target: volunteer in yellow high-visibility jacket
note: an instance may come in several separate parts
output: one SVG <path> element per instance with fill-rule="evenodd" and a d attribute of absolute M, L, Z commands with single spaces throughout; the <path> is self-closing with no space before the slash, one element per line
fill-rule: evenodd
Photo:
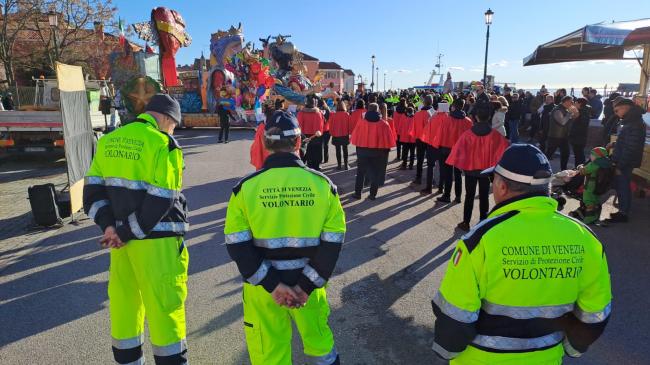
<path fill-rule="evenodd" d="M 280 365 L 291 364 L 292 319 L 300 332 L 305 352 L 315 364 L 340 364 L 332 333 L 327 321 L 330 311 L 327 301 L 325 287 L 337 262 L 346 230 L 344 214 L 335 185 L 323 174 L 305 167 L 297 154 L 301 133 L 296 118 L 288 112 L 278 111 L 266 122 L 264 140 L 265 148 L 271 152 L 261 169 L 245 178 L 235 186 L 227 210 L 225 233 L 228 252 L 237 265 L 245 282 L 243 287 L 244 327 L 250 359 L 253 365 Z"/>
<path fill-rule="evenodd" d="M 145 316 L 147 320 L 156 364 L 186 364 L 186 342 L 185 301 L 187 294 L 188 253 L 182 238 L 188 229 L 186 201 L 181 191 L 183 164 L 182 150 L 171 135 L 181 116 L 179 103 L 167 95 L 158 94 L 153 96 L 144 113 L 139 115 L 136 120 L 103 137 L 98 141 L 97 152 L 85 179 L 84 194 L 84 207 L 86 214 L 98 224 L 104 233 L 101 243 L 106 247 L 111 247 L 108 293 L 114 358 L 119 364 L 144 364 L 142 350 Z"/>
<path fill-rule="evenodd" d="M 565 353 L 572 357 L 578 357 L 602 334 L 611 312 L 611 297 L 610 278 L 604 249 L 594 234 L 584 224 L 558 212 L 556 201 L 549 197 L 550 165 L 543 153 L 532 145 L 514 144 L 506 150 L 498 165 L 489 172 L 494 172 L 493 188 L 496 205 L 486 220 L 476 226 L 458 242 L 439 290 L 432 302 L 436 318 L 433 350 L 441 357 L 451 360 L 451 364 L 560 364 Z"/>

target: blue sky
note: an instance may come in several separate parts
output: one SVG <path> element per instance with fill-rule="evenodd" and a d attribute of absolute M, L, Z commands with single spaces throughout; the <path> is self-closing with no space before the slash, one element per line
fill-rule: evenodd
<path fill-rule="evenodd" d="M 497 82 L 516 82 L 520 88 L 538 88 L 543 83 L 549 88 L 616 85 L 620 82 L 639 82 L 640 69 L 636 61 L 605 61 L 522 67 L 522 59 L 534 51 L 535 47 L 586 25 L 603 21 L 619 21 L 650 17 L 650 0 L 592 1 L 485 1 L 439 2 L 419 0 L 407 1 L 384 0 L 368 1 L 336 0 L 311 2 L 287 0 L 277 1 L 200 0 L 168 1 L 114 0 L 120 16 L 128 23 L 147 20 L 154 6 L 166 6 L 179 11 L 186 21 L 194 43 L 177 53 L 177 63 L 189 63 L 203 51 L 208 55 L 210 34 L 220 29 L 225 29 L 242 21 L 246 41 L 252 41 L 269 35 L 292 34 L 291 40 L 302 51 L 325 61 L 334 61 L 370 80 L 371 55 L 375 54 L 382 88 L 385 71 L 387 87 L 403 88 L 422 84 L 428 79 L 438 53 L 443 53 L 443 71 L 451 71 L 454 81 L 479 80 L 482 76 L 485 41 L 484 11 L 489 7 L 495 12 L 490 37 L 488 73 L 495 75 Z"/>

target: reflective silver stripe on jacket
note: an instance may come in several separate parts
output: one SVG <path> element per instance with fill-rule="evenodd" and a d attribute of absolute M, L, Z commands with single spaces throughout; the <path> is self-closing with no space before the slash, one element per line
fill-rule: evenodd
<path fill-rule="evenodd" d="M 284 260 L 271 260 L 270 262 L 273 267 L 278 270 L 292 270 L 304 268 L 309 260 L 308 258 L 300 258 L 302 259 Z"/>
<path fill-rule="evenodd" d="M 492 303 L 486 300 L 483 300 L 482 304 L 482 308 L 487 314 L 496 315 L 507 316 L 511 318 L 518 319 L 547 318 L 558 318 L 565 314 L 571 312 L 574 308 L 574 303 L 569 304 L 549 306 L 540 306 L 530 307 L 501 305 Z"/>
<path fill-rule="evenodd" d="M 186 339 L 183 339 L 178 342 L 168 345 L 164 346 L 160 346 L 152 345 L 153 350 L 153 354 L 157 356 L 170 356 L 182 353 L 183 351 L 187 350 L 187 344 Z"/>
<path fill-rule="evenodd" d="M 287 237 L 278 238 L 262 239 L 255 238 L 254 241 L 255 246 L 265 248 L 271 249 L 288 248 L 297 248 L 314 247 L 320 245 L 320 237 L 311 238 Z"/>
<path fill-rule="evenodd" d="M 144 341 L 144 335 L 142 334 L 140 335 L 135 337 L 124 339 L 117 339 L 113 338 L 112 341 L 112 346 L 118 349 L 129 349 L 137 347 L 142 345 Z"/>
<path fill-rule="evenodd" d="M 131 180 L 122 178 L 110 177 L 105 179 L 105 186 L 117 187 L 121 187 L 133 190 L 147 190 L 149 184 L 143 181 Z"/>
<path fill-rule="evenodd" d="M 565 337 L 563 341 L 563 345 L 564 349 L 568 356 L 575 358 L 580 357 L 584 354 L 580 352 L 574 348 L 573 347 L 570 343 L 568 339 L 568 338 Z"/>
<path fill-rule="evenodd" d="M 436 353 L 442 357 L 447 360 L 450 360 L 458 356 L 460 353 L 448 351 L 434 341 L 432 348 Z"/>
<path fill-rule="evenodd" d="M 225 236 L 226 244 L 232 244 L 243 243 L 252 240 L 252 234 L 250 230 L 245 230 L 247 231 L 233 232 L 235 233 L 226 234 Z"/>
<path fill-rule="evenodd" d="M 147 189 L 147 193 L 151 195 L 170 199 L 174 198 L 178 195 L 177 191 L 156 186 L 149 184 L 148 188 Z"/>
<path fill-rule="evenodd" d="M 261 264 L 257 271 L 250 277 L 246 280 L 251 284 L 254 285 L 258 285 L 266 276 L 271 265 L 270 264 L 267 260 L 263 260 Z"/>
<path fill-rule="evenodd" d="M 598 323 L 602 322 L 607 319 L 611 312 L 611 302 L 609 302 L 602 311 L 596 312 L 587 312 L 583 310 L 577 304 L 573 311 L 575 316 L 584 323 Z"/>
<path fill-rule="evenodd" d="M 87 185 L 105 185 L 105 182 L 103 178 L 98 176 L 86 176 L 84 179 L 84 184 Z"/>
<path fill-rule="evenodd" d="M 147 236 L 146 235 L 140 227 L 138 222 L 135 213 L 131 213 L 128 217 L 128 221 L 129 225 L 130 228 L 135 237 L 139 239 L 143 239 Z"/>
<path fill-rule="evenodd" d="M 326 284 L 326 280 L 322 278 L 314 268 L 309 265 L 305 265 L 304 269 L 303 270 L 303 274 L 317 287 L 322 287 Z"/>
<path fill-rule="evenodd" d="M 345 233 L 339 232 L 322 232 L 320 238 L 321 240 L 334 243 L 343 243 L 344 241 Z"/>
<path fill-rule="evenodd" d="M 105 200 L 100 200 L 93 203 L 90 208 L 88 212 L 88 217 L 89 217 L 93 220 L 94 220 L 97 213 L 101 208 L 109 205 L 110 204 L 109 200 L 103 199 Z"/>
<path fill-rule="evenodd" d="M 178 195 L 179 191 L 176 190 L 163 188 L 143 181 L 135 180 L 131 180 L 123 178 L 112 177 L 104 178 L 90 176 L 85 178 L 85 184 L 96 184 L 114 187 L 120 187 L 132 190 L 146 190 L 148 194 L 164 198 L 174 198 Z"/>
<path fill-rule="evenodd" d="M 189 223 L 181 222 L 160 222 L 153 227 L 152 231 L 161 232 L 165 232 L 184 233 L 189 231 Z"/>
<path fill-rule="evenodd" d="M 440 309 L 444 314 L 448 316 L 457 321 L 465 323 L 472 323 L 478 321 L 479 311 L 470 311 L 459 308 L 454 305 L 446 300 L 439 290 L 434 297 L 433 301 Z"/>
<path fill-rule="evenodd" d="M 338 356 L 338 352 L 334 346 L 331 351 L 328 353 L 324 355 L 320 356 L 312 356 L 308 355 L 309 359 L 310 359 L 309 363 L 313 365 L 330 365 L 334 363 Z"/>
<path fill-rule="evenodd" d="M 564 336 L 563 332 L 559 331 L 541 337 L 533 338 L 516 338 L 496 336 L 477 335 L 472 343 L 479 346 L 499 350 L 513 351 L 516 350 L 532 350 L 556 345 L 561 342 Z"/>

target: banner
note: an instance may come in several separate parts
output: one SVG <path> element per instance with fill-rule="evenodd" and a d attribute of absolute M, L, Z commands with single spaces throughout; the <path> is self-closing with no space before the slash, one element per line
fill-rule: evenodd
<path fill-rule="evenodd" d="M 63 125 L 66 158 L 70 191 L 71 207 L 72 214 L 78 211 L 83 207 L 83 193 L 84 177 L 92 161 L 94 146 L 94 138 L 91 121 L 88 98 L 86 93 L 82 67 L 69 65 L 57 62 L 56 67 L 58 84 L 60 92 L 60 103 Z"/>

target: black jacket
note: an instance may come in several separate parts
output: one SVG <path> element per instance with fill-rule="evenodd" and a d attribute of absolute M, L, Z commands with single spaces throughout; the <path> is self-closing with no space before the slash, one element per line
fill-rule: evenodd
<path fill-rule="evenodd" d="M 573 121 L 570 128 L 569 137 L 569 142 L 573 144 L 580 145 L 586 145 L 591 113 L 592 113 L 590 105 L 586 105 L 579 110 L 579 117 Z"/>
<path fill-rule="evenodd" d="M 622 126 L 619 132 L 612 155 L 612 159 L 618 168 L 636 168 L 641 166 L 646 136 L 646 126 L 641 116 L 645 113 L 642 108 L 638 106 L 633 106 L 621 122 Z"/>
<path fill-rule="evenodd" d="M 524 105 L 522 100 L 518 99 L 517 101 L 511 101 L 508 107 L 508 111 L 506 115 L 506 120 L 520 120 L 524 109 Z"/>

